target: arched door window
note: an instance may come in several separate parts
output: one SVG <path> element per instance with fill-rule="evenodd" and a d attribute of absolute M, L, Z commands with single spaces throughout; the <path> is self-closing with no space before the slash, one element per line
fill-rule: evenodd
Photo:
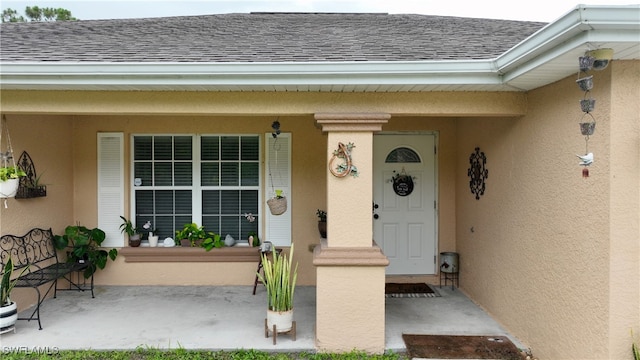
<path fill-rule="evenodd" d="M 398 147 L 390 152 L 385 159 L 385 163 L 420 163 L 421 161 L 420 156 L 413 150 L 409 148 L 405 147 Z"/>
<path fill-rule="evenodd" d="M 395 193 L 400 196 L 407 196 L 411 194 L 414 188 L 413 177 L 407 174 L 403 165 L 401 172 L 394 171 L 394 175 L 392 181 L 393 188 Z M 421 163 L 420 155 L 411 149 L 406 147 L 398 147 L 391 151 L 387 156 L 384 163 Z"/>

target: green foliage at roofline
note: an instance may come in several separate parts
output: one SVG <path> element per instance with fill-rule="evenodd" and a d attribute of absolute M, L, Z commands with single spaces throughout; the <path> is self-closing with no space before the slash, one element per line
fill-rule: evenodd
<path fill-rule="evenodd" d="M 25 9 L 24 16 L 22 15 L 16 10 L 9 8 L 2 10 L 2 22 L 37 22 L 60 21 L 74 21 L 79 19 L 73 17 L 71 11 L 63 8 L 55 8 L 32 6 L 34 7 L 27 6 Z"/>

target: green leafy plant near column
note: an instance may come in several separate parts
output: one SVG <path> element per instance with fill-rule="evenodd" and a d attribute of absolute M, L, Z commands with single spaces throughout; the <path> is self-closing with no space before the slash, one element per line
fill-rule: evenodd
<path fill-rule="evenodd" d="M 266 287 L 269 310 L 280 312 L 292 310 L 293 306 L 294 294 L 297 277 L 298 262 L 293 268 L 292 261 L 294 249 L 294 245 L 292 244 L 289 255 L 279 255 L 275 248 L 272 252 L 272 259 L 266 254 L 261 254 L 264 274 L 258 273 L 259 279 Z"/>
<path fill-rule="evenodd" d="M 87 266 L 84 271 L 84 277 L 89 278 L 99 269 L 104 269 L 109 258 L 114 261 L 117 256 L 117 249 L 113 248 L 108 251 L 100 247 L 106 236 L 104 231 L 98 228 L 91 229 L 78 225 L 73 226 L 66 226 L 64 235 L 54 235 L 54 248 L 61 250 L 69 250 L 67 261 L 74 262 L 78 262 L 87 261 Z"/>

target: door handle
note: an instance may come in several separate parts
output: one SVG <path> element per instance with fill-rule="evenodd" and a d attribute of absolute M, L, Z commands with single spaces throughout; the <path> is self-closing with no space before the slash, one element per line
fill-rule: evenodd
<path fill-rule="evenodd" d="M 380 208 L 379 207 L 379 205 L 374 202 L 373 201 L 372 210 L 373 214 L 373 218 L 377 220 L 379 217 L 380 216 L 376 213 L 376 209 Z"/>

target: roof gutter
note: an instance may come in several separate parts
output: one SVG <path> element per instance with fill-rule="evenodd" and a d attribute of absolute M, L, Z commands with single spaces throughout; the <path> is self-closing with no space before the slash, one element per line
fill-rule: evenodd
<path fill-rule="evenodd" d="M 196 89 L 203 86 L 239 87 L 244 86 L 308 86 L 343 85 L 494 85 L 509 89 L 509 82 L 535 69 L 545 63 L 580 46 L 598 48 L 598 43 L 594 39 L 604 42 L 637 39 L 640 28 L 640 6 L 579 6 L 543 28 L 495 59 L 460 61 L 357 62 L 255 63 L 102 63 L 70 62 L 48 63 L 0 63 L 0 86 L 4 89 L 56 89 L 82 89 L 112 87 L 116 89 L 128 86 L 149 89 Z M 512 87 L 511 90 L 523 90 Z"/>
<path fill-rule="evenodd" d="M 424 84 L 445 83 L 484 84 L 488 83 L 499 84 L 501 80 L 496 76 L 492 60 L 474 61 L 383 62 L 316 62 L 296 63 L 292 62 L 272 63 L 83 63 L 3 63 L 0 78 L 0 85 L 52 85 L 56 84 L 75 85 L 125 85 L 167 86 L 208 85 L 308 85 L 353 84 L 357 85 L 370 84 Z"/>
<path fill-rule="evenodd" d="M 619 41 L 638 41 L 638 31 L 640 31 L 640 6 L 636 5 L 624 6 L 591 6 L 580 5 L 557 20 L 549 24 L 509 50 L 495 60 L 498 72 L 504 75 L 505 82 L 517 77 L 564 53 L 583 45 L 585 51 L 599 48 L 598 43 L 593 41 L 598 39 L 602 42 Z"/>

